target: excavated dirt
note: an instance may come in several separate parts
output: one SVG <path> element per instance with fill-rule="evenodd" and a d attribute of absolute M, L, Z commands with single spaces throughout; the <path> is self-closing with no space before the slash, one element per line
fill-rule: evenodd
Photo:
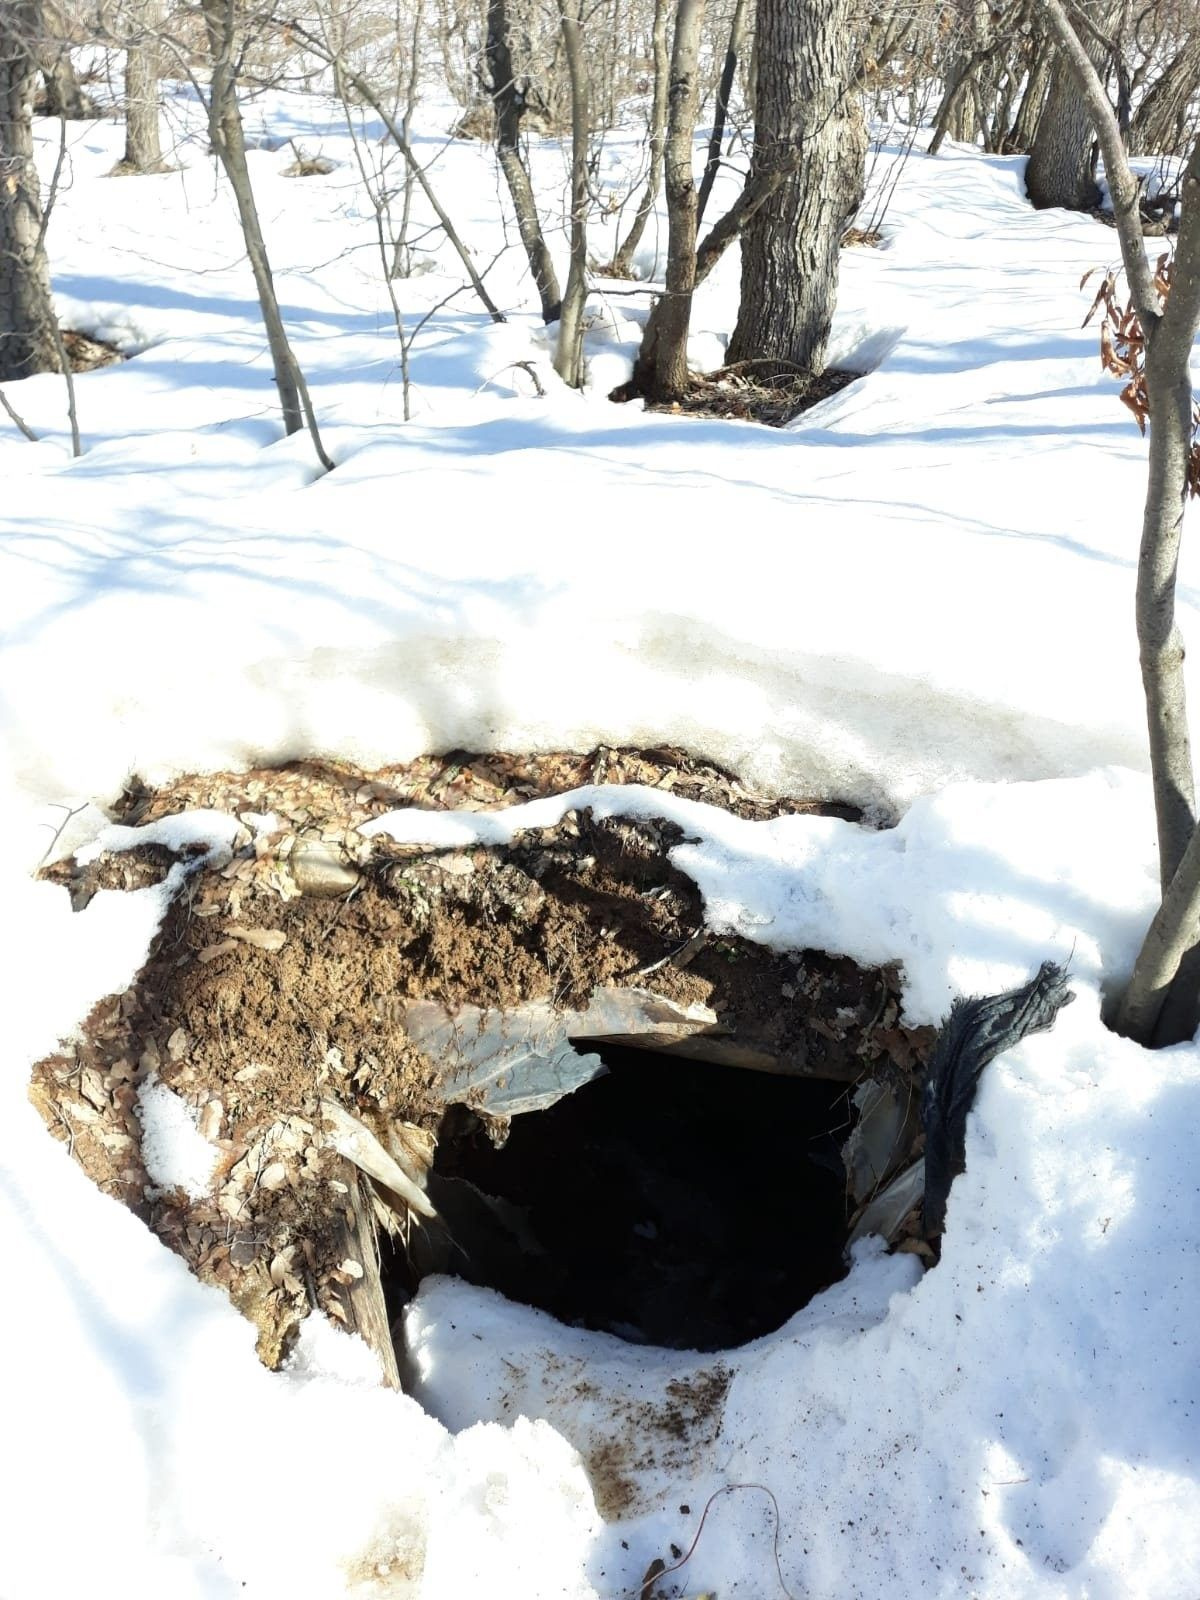
<path fill-rule="evenodd" d="M 814 952 L 774 953 L 735 937 L 703 940 L 700 895 L 665 858 L 678 833 L 670 826 L 597 821 L 573 812 L 555 829 L 525 834 L 510 848 L 431 853 L 359 834 L 365 819 L 398 806 L 493 808 L 596 781 L 649 783 L 757 817 L 820 807 L 813 801 L 772 802 L 750 794 L 730 775 L 674 752 L 602 751 L 589 755 L 435 757 L 370 774 L 331 762 L 179 780 L 155 792 L 133 782 L 118 808 L 119 820 L 138 824 L 198 806 L 230 811 L 246 824 L 229 861 L 191 865 L 132 988 L 97 1004 L 77 1040 L 36 1065 L 30 1094 L 46 1122 L 100 1187 L 129 1206 L 205 1280 L 221 1284 L 258 1327 L 261 1358 L 277 1366 L 300 1319 L 315 1305 L 350 1323 L 347 1291 L 363 1271 L 347 1247 L 354 1175 L 321 1134 L 320 1101 L 333 1097 L 383 1138 L 398 1125 L 408 1142 L 430 1149 L 445 1110 L 439 1066 L 414 1046 L 398 1020 L 408 999 L 506 1007 L 534 999 L 580 1007 L 597 986 L 633 983 L 658 995 L 712 1006 L 722 1024 L 841 1082 L 919 1071 L 932 1034 L 898 1026 L 898 975 Z M 154 1187 L 143 1163 L 139 1094 L 155 1078 L 183 1097 L 220 1154 L 212 1193 L 199 1200 Z M 177 858 L 157 845 L 87 864 L 61 862 L 47 870 L 82 912 L 98 890 L 137 891 L 160 881 Z M 299 892 L 297 859 L 314 840 L 338 853 L 355 882 L 334 895 Z"/>

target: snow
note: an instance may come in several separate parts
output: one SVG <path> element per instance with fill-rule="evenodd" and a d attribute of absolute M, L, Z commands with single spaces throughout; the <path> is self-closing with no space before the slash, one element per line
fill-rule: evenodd
<path fill-rule="evenodd" d="M 189 1198 L 200 1199 L 211 1191 L 214 1170 L 220 1154 L 198 1131 L 198 1113 L 154 1075 L 150 1073 L 139 1088 L 137 1113 L 142 1126 L 141 1151 L 146 1170 L 153 1183 L 164 1189 L 180 1187 Z"/>
<path fill-rule="evenodd" d="M 1197 1128 L 1200 1056 L 1194 1044 L 1150 1054 L 1104 1030 L 1101 1004 L 1126 973 L 1155 899 L 1156 868 L 1132 602 L 1145 449 L 1100 370 L 1077 280 L 1116 249 L 1092 220 L 1028 209 L 1017 162 L 954 148 L 904 167 L 881 250 L 847 252 L 834 346 L 868 375 L 782 433 L 609 406 L 604 391 L 626 373 L 644 300 L 599 294 L 589 393 L 561 389 L 513 248 L 487 278 L 511 321 L 494 328 L 455 287 L 454 262 L 428 242 L 422 272 L 397 287 L 409 323 L 432 311 L 412 350 L 413 420 L 405 424 L 396 339 L 341 111 L 299 94 L 261 97 L 251 162 L 287 318 L 338 470 L 322 478 L 304 438 L 283 440 L 234 214 L 181 93 L 169 122 L 191 132 L 172 174 L 109 181 L 122 130 L 108 122 L 71 126 L 69 181 L 49 230 L 59 308 L 68 324 L 115 336 L 136 358 L 77 381 L 85 455 L 69 460 L 61 382 L 45 376 L 5 389 L 43 442 L 0 428 L 1 683 L 0 879 L 9 930 L 0 1192 L 9 1294 L 0 1327 L 4 1399 L 0 1594 L 146 1597 L 619 1596 L 637 1592 L 649 1560 L 690 1546 L 709 1496 L 730 1485 L 679 1578 L 687 1592 L 756 1597 L 786 1589 L 815 1596 L 975 1595 L 993 1600 L 1194 1600 L 1200 1563 Z M 323 754 L 377 764 L 434 749 L 587 746 L 674 741 L 732 765 L 756 786 L 856 800 L 899 826 L 882 833 L 811 816 L 750 824 L 655 791 L 589 790 L 487 819 L 396 813 L 388 831 L 441 846 L 502 837 L 571 803 L 669 817 L 685 830 L 673 858 L 700 885 L 709 924 L 781 947 L 812 943 L 869 961 L 902 960 L 909 1020 L 937 1021 L 957 993 L 1005 988 L 1050 955 L 1068 961 L 1077 1002 L 985 1074 L 936 1272 L 861 1244 L 850 1276 L 770 1337 L 719 1358 L 633 1349 L 444 1279 L 429 1281 L 408 1313 L 412 1396 L 385 1392 L 364 1346 L 311 1320 L 284 1374 L 260 1369 L 250 1325 L 83 1175 L 25 1100 L 29 1066 L 134 976 L 186 867 L 133 894 L 100 891 L 82 916 L 32 872 L 46 853 L 145 840 L 107 827 L 101 808 L 128 779 Z M 442 141 L 433 107 L 421 136 L 448 208 L 484 263 L 502 247 L 490 151 Z M 672 1456 L 637 1419 L 718 1360 L 730 1378 L 719 1427 Z M 732 325 L 738 263 L 727 260 L 699 296 L 694 351 L 715 360 Z M 624 1512 L 602 1518 L 584 1465 L 605 1442 L 630 1443 Z M 171 822 L 166 842 L 227 849 L 236 820 L 208 814 Z M 289 134 L 339 163 L 326 178 L 284 179 Z M 1197 558 L 1186 545 L 1178 600 L 1185 637 L 1196 636 Z M 637 160 L 632 140 L 605 146 L 600 189 Z M 562 184 L 561 152 L 534 146 L 542 191 Z M 176 1123 L 162 1181 L 205 1181 L 175 1150 Z M 150 1128 L 171 1127 L 151 1087 Z"/>

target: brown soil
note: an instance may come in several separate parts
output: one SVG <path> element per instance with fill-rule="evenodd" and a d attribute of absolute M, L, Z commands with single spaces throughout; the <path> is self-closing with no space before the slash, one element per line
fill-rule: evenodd
<path fill-rule="evenodd" d="M 688 392 L 670 403 L 647 404 L 647 408 L 667 413 L 712 418 L 747 420 L 780 428 L 863 375 L 856 372 L 828 370 L 818 375 L 793 369 L 782 370 L 779 363 L 747 362 L 719 369 L 711 374 L 690 374 Z M 632 383 L 616 388 L 609 397 L 617 403 L 639 398 Z"/>
<path fill-rule="evenodd" d="M 296 160 L 283 170 L 282 177 L 307 177 L 328 175 L 335 170 L 336 163 L 325 157 L 320 156 L 310 157 L 298 155 Z"/>
<path fill-rule="evenodd" d="M 663 1473 L 685 1480 L 710 1454 L 721 1432 L 725 1400 L 733 1374 L 721 1363 L 667 1383 L 665 1401 L 621 1399 L 613 1410 L 607 1434 L 584 1445 L 584 1458 L 599 1513 L 605 1521 L 618 1521 L 650 1511 L 642 1485 L 648 1473 Z M 582 1378 L 576 1391 L 586 1393 L 587 1380 Z"/>
<path fill-rule="evenodd" d="M 77 374 L 85 373 L 101 367 L 118 363 L 126 359 L 116 345 L 74 330 L 63 330 L 63 342 L 72 371 Z"/>
<path fill-rule="evenodd" d="M 811 952 L 775 953 L 737 938 L 710 938 L 685 966 L 672 960 L 703 925 L 699 893 L 665 858 L 678 833 L 668 826 L 599 821 L 574 812 L 557 828 L 523 835 L 512 848 L 435 853 L 360 836 L 362 820 L 397 805 L 493 807 L 593 780 L 650 783 L 758 816 L 818 807 L 811 801 L 776 802 L 750 794 L 720 769 L 666 752 L 604 751 L 590 755 L 438 757 L 370 774 L 335 762 L 181 779 L 155 792 L 133 783 L 118 808 L 122 821 L 138 823 L 201 805 L 244 814 L 274 811 L 280 826 L 257 840 L 247 828 L 225 866 L 193 866 L 130 990 L 97 1004 L 80 1038 L 36 1065 L 30 1095 L 46 1120 L 100 1187 L 132 1208 L 207 1281 L 221 1283 L 259 1327 L 262 1358 L 276 1366 L 299 1319 L 315 1304 L 345 1321 L 347 1170 L 322 1140 L 319 1101 L 332 1096 L 377 1130 L 408 1123 L 417 1137 L 436 1133 L 444 1107 L 437 1064 L 416 1050 L 397 1021 L 399 1002 L 413 998 L 501 1006 L 548 998 L 565 1007 L 583 1004 L 596 986 L 632 982 L 682 1002 L 703 1001 L 734 1031 L 748 1027 L 783 1051 L 804 1054 L 814 1074 L 844 1080 L 920 1067 L 931 1032 L 898 1027 L 898 974 Z M 213 1195 L 198 1202 L 152 1188 L 142 1161 L 137 1088 L 152 1072 L 190 1103 L 222 1153 Z M 157 846 L 78 867 L 67 861 L 47 870 L 81 909 L 98 889 L 136 890 L 162 877 L 174 858 Z M 361 872 L 357 886 L 335 898 L 299 893 L 289 862 L 316 835 Z"/>
<path fill-rule="evenodd" d="M 249 805 L 260 811 L 273 810 L 300 828 L 320 817 L 350 828 L 400 805 L 439 810 L 496 810 L 591 783 L 641 784 L 725 809 L 745 819 L 764 819 L 786 814 L 815 813 L 859 821 L 863 813 L 853 804 L 816 796 L 763 797 L 746 789 L 736 775 L 710 761 L 669 745 L 652 748 L 600 747 L 590 752 L 472 753 L 456 750 L 366 772 L 349 763 L 315 759 L 244 771 L 182 776 L 152 791 L 134 776 L 113 809 L 114 818 L 126 825 L 137 825 L 195 806 L 239 812 Z"/>

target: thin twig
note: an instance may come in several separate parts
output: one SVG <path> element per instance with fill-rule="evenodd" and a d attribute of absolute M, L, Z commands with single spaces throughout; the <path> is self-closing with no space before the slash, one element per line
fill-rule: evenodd
<path fill-rule="evenodd" d="M 63 809 L 66 813 L 62 821 L 54 832 L 52 838 L 38 864 L 39 869 L 43 866 L 60 838 L 63 831 L 72 819 L 86 809 L 87 801 L 72 809 L 60 805 L 54 808 Z M 0 393 L 0 399 L 4 398 Z M 45 826 L 50 827 L 49 822 Z"/>
<path fill-rule="evenodd" d="M 74 378 L 60 323 L 51 306 L 50 332 L 66 387 L 68 415 L 72 444 L 72 454 L 76 459 L 83 454 L 77 412 Z M 65 117 L 59 117 L 60 138 L 57 158 L 40 224 L 35 256 L 42 250 L 51 214 L 57 198 L 62 171 L 65 164 L 67 143 L 67 126 Z"/>
<path fill-rule="evenodd" d="M 18 429 L 30 442 L 39 442 L 39 436 L 28 426 L 20 415 L 11 404 L 2 389 L 0 391 L 0 406 Z"/>

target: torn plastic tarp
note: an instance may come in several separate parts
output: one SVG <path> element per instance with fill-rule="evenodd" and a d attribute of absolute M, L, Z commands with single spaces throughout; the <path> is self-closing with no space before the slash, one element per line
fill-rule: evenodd
<path fill-rule="evenodd" d="M 434 1001 L 414 1001 L 405 1006 L 404 1025 L 414 1044 L 437 1063 L 442 1074 L 438 1092 L 447 1103 L 463 1103 L 493 1116 L 508 1117 L 546 1109 L 606 1071 L 600 1056 L 575 1049 L 571 1039 L 600 1039 L 635 1043 L 644 1048 L 665 1048 L 697 1033 L 719 1031 L 717 1015 L 702 1003 L 683 1006 L 641 988 L 617 988 L 597 990 L 583 1011 L 563 1011 L 548 1001 L 528 1002 L 509 1008 L 482 1008 L 464 1004 L 452 1011 Z"/>
<path fill-rule="evenodd" d="M 956 1000 L 936 1043 L 927 1072 L 920 1113 L 926 1131 L 924 1221 L 927 1237 L 939 1236 L 944 1228 L 947 1197 L 954 1178 L 965 1168 L 965 1123 L 974 1100 L 981 1071 L 997 1056 L 1032 1033 L 1052 1027 L 1061 1008 L 1075 997 L 1068 989 L 1064 969 L 1047 960 L 1028 984 L 994 996 Z"/>

